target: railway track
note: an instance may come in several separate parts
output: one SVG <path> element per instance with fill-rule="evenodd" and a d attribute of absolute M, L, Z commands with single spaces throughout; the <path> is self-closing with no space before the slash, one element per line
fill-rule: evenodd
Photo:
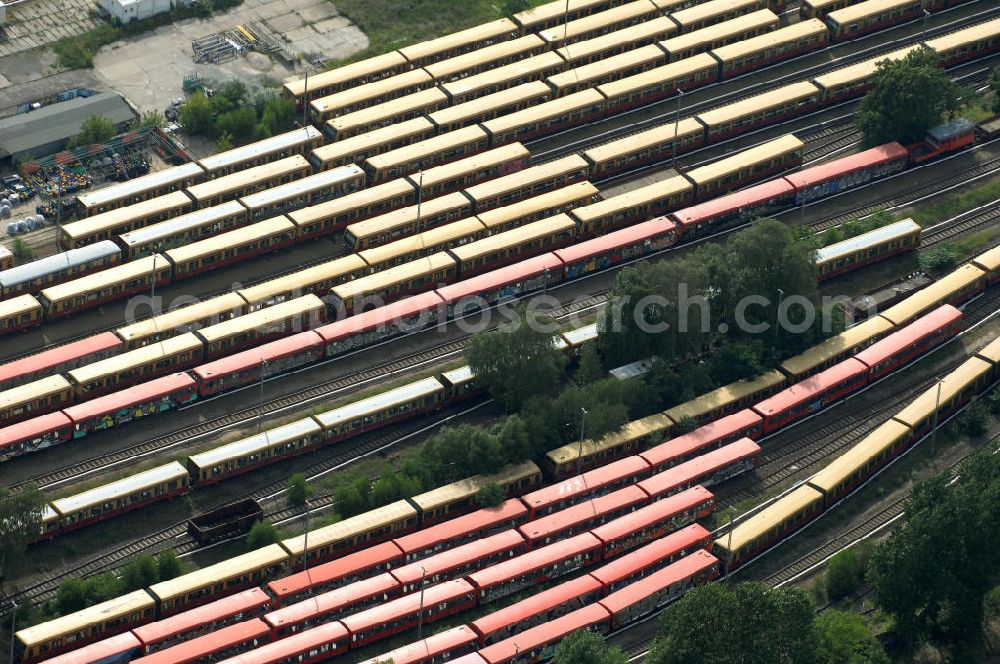
<path fill-rule="evenodd" d="M 933 227 L 922 234 L 921 246 L 925 249 L 980 227 L 989 225 L 1000 219 L 1000 201 L 992 201 L 975 210 Z"/>

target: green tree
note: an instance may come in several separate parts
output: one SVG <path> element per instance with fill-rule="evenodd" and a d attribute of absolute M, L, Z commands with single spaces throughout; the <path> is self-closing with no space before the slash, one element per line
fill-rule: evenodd
<path fill-rule="evenodd" d="M 833 556 L 829 562 L 825 578 L 825 589 L 828 598 L 831 602 L 835 602 L 856 592 L 864 582 L 865 566 L 857 548 L 850 548 L 842 551 Z"/>
<path fill-rule="evenodd" d="M 75 578 L 69 578 L 60 583 L 57 593 L 56 602 L 58 611 L 62 616 L 82 609 L 88 605 L 87 598 L 87 585 L 83 580 Z"/>
<path fill-rule="evenodd" d="M 166 123 L 164 116 L 158 110 L 144 112 L 140 118 L 133 123 L 134 127 L 139 128 L 164 126 Z"/>
<path fill-rule="evenodd" d="M 818 641 L 816 664 L 890 664 L 890 660 L 880 642 L 870 633 L 861 617 L 855 613 L 831 610 L 819 615 L 814 624 Z"/>
<path fill-rule="evenodd" d="M 989 83 L 994 95 L 993 102 L 993 113 L 1000 113 L 1000 66 L 993 69 Z"/>
<path fill-rule="evenodd" d="M 1000 547 L 996 538 L 1000 521 L 1000 456 L 983 449 L 969 457 L 960 469 L 960 481 L 950 486 L 947 474 L 917 483 L 906 507 L 906 521 L 873 553 L 868 576 L 877 604 L 894 619 L 897 634 L 911 643 L 927 636 L 958 642 L 966 641 L 978 634 L 982 623 L 984 598 L 995 584 L 996 570 L 1000 568 Z"/>
<path fill-rule="evenodd" d="M 997 586 L 988 593 L 984 599 L 984 616 L 989 620 L 1000 618 L 1000 586 Z"/>
<path fill-rule="evenodd" d="M 501 4 L 501 11 L 507 18 L 511 18 L 516 14 L 531 8 L 530 0 L 504 0 Z"/>
<path fill-rule="evenodd" d="M 309 488 L 305 476 L 301 473 L 296 473 L 290 476 L 287 486 L 287 501 L 290 506 L 301 506 L 305 504 L 308 498 L 309 492 Z"/>
<path fill-rule="evenodd" d="M 957 111 L 961 105 L 962 89 L 951 80 L 950 74 L 938 66 L 939 56 L 929 49 L 918 49 L 900 60 L 884 60 L 878 63 L 873 89 L 862 100 L 857 113 L 857 125 L 864 135 L 864 145 L 871 147 L 891 141 L 899 141 L 905 145 L 920 140 L 928 129 L 942 121 L 947 114 Z"/>
<path fill-rule="evenodd" d="M 605 376 L 605 371 L 595 344 L 589 344 L 581 350 L 579 364 L 574 375 L 574 379 L 578 384 L 583 385 L 599 380 Z"/>
<path fill-rule="evenodd" d="M 181 575 L 183 571 L 183 567 L 175 550 L 171 549 L 166 549 L 159 554 L 157 558 L 157 564 L 159 581 L 165 581 L 173 579 Z"/>
<path fill-rule="evenodd" d="M 238 79 L 233 79 L 224 83 L 218 91 L 219 94 L 227 99 L 235 105 L 239 105 L 247 95 L 248 91 L 246 84 L 242 81 Z"/>
<path fill-rule="evenodd" d="M 130 592 L 144 588 L 154 584 L 159 580 L 159 573 L 157 565 L 157 560 L 151 555 L 141 555 L 132 560 L 125 566 L 122 577 L 123 588 L 126 592 Z"/>
<path fill-rule="evenodd" d="M 219 134 L 226 133 L 230 134 L 237 142 L 247 140 L 253 136 L 257 121 L 253 108 L 248 106 L 242 106 L 233 110 L 223 113 L 216 118 L 215 124 L 216 130 Z"/>
<path fill-rule="evenodd" d="M 16 492 L 0 487 L 0 583 L 10 577 L 24 557 L 29 541 L 42 530 L 42 515 L 46 504 L 44 496 L 35 485 L 30 485 Z"/>
<path fill-rule="evenodd" d="M 572 633 L 560 642 L 553 659 L 553 664 L 626 664 L 628 660 L 624 653 L 616 647 L 609 648 L 604 639 L 601 635 L 589 630 L 580 630 Z"/>
<path fill-rule="evenodd" d="M 551 319 L 523 306 L 515 310 L 516 321 L 495 330 L 477 333 L 472 337 L 466 355 L 474 374 L 494 398 L 510 411 L 516 410 L 533 396 L 553 394 L 564 371 L 565 356 L 553 347 L 552 338 L 555 327 Z"/>
<path fill-rule="evenodd" d="M 235 147 L 235 143 L 232 135 L 227 132 L 222 132 L 219 136 L 216 142 L 216 149 L 220 152 L 228 151 Z"/>
<path fill-rule="evenodd" d="M 957 253 L 953 245 L 947 242 L 943 242 L 933 247 L 920 253 L 918 259 L 921 270 L 926 272 L 937 273 L 947 271 L 954 267 L 957 261 Z"/>
<path fill-rule="evenodd" d="M 694 431 L 698 426 L 697 421 L 693 418 L 689 416 L 683 416 L 680 421 L 675 424 L 674 431 L 674 435 L 682 435 Z"/>
<path fill-rule="evenodd" d="M 252 526 L 247 536 L 247 547 L 252 550 L 260 548 L 279 541 L 279 535 L 274 525 L 266 521 L 255 521 Z"/>
<path fill-rule="evenodd" d="M 260 114 L 262 124 L 267 127 L 272 135 L 284 132 L 291 129 L 295 120 L 295 109 L 294 102 L 290 99 L 283 97 L 273 97 L 266 104 L 263 110 Z"/>
<path fill-rule="evenodd" d="M 799 588 L 771 589 L 756 583 L 743 583 L 731 588 L 716 583 L 693 589 L 662 613 L 660 628 L 647 661 L 651 664 L 666 664 L 698 662 L 711 662 L 715 664 L 769 664 L 783 662 L 788 664 L 811 663 L 815 659 L 816 641 L 813 626 L 814 606 L 806 594 Z"/>
<path fill-rule="evenodd" d="M 208 98 L 200 90 L 190 96 L 187 101 L 178 111 L 179 120 L 189 134 L 196 135 L 204 135 L 209 134 L 213 131 L 214 113 Z"/>
<path fill-rule="evenodd" d="M 978 437 L 985 434 L 990 417 L 989 409 L 984 400 L 976 399 L 966 407 L 958 419 L 960 429 L 964 435 L 971 437 Z"/>
<path fill-rule="evenodd" d="M 82 146 L 94 144 L 103 144 L 108 142 L 116 133 L 116 128 L 113 122 L 103 116 L 95 115 L 87 118 L 82 122 L 80 133 L 73 137 L 70 143 L 71 147 Z"/>
<path fill-rule="evenodd" d="M 337 511 L 344 518 L 360 514 L 368 509 L 368 502 L 363 491 L 365 487 L 363 486 L 359 489 L 358 485 L 345 483 L 338 486 L 334 491 L 334 499 Z"/>
<path fill-rule="evenodd" d="M 29 261 L 35 259 L 35 253 L 32 247 L 25 242 L 22 238 L 14 238 L 11 248 L 14 257 L 21 261 Z"/>
<path fill-rule="evenodd" d="M 477 506 L 484 507 L 494 507 L 500 505 L 506 498 L 506 494 L 502 487 L 495 482 L 488 482 L 479 489 L 475 497 L 475 502 Z"/>

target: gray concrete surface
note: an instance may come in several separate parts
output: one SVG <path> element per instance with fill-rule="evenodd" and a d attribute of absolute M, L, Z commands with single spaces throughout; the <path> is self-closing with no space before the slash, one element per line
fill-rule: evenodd
<path fill-rule="evenodd" d="M 163 110 L 173 98 L 180 96 L 183 76 L 196 71 L 205 79 L 218 83 L 237 78 L 252 86 L 278 82 L 295 75 L 288 68 L 260 53 L 253 53 L 222 64 L 194 64 L 191 41 L 221 31 L 234 29 L 236 25 L 250 21 L 262 23 L 285 42 L 288 49 L 309 59 L 319 54 L 327 58 L 341 58 L 367 47 L 367 37 L 345 17 L 339 16 L 334 5 L 327 0 L 245 0 L 241 6 L 207 19 L 189 19 L 159 28 L 153 32 L 115 42 L 102 49 L 95 58 L 95 73 L 106 87 L 122 92 L 140 111 Z"/>
<path fill-rule="evenodd" d="M 0 57 L 19 53 L 52 43 L 64 37 L 73 37 L 100 24 L 101 20 L 96 13 L 96 6 L 93 0 L 37 0 L 8 7 L 7 12 L 7 23 L 0 31 Z"/>

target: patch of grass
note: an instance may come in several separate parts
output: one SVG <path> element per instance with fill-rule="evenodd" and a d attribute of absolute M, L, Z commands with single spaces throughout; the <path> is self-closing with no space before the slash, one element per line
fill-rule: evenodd
<path fill-rule="evenodd" d="M 968 104 L 962 107 L 956 114 L 956 116 L 965 118 L 972 122 L 977 124 L 990 119 L 995 115 L 992 110 L 992 100 L 984 96 L 976 95 L 974 99 Z"/>
<path fill-rule="evenodd" d="M 912 218 L 922 226 L 927 226 L 950 218 L 964 211 L 978 207 L 1000 198 L 1000 176 L 990 179 L 983 184 L 959 193 L 945 195 L 928 204 L 924 204 L 912 211 Z"/>
<path fill-rule="evenodd" d="M 103 24 L 75 36 L 61 39 L 54 43 L 52 47 L 58 58 L 60 66 L 70 69 L 93 68 L 93 59 L 100 48 L 117 40 L 123 36 L 122 29 L 113 26 Z"/>
<path fill-rule="evenodd" d="M 401 48 L 408 45 L 431 39 L 502 18 L 499 8 L 501 3 L 493 3 L 486 0 L 465 0 L 461 2 L 450 0 L 423 0 L 419 2 L 399 2 L 395 0 L 338 0 L 336 4 L 337 10 L 358 26 L 369 37 L 369 47 L 345 59 L 333 62 L 334 67 L 353 62 Z M 549 0 L 530 0 L 531 7 L 543 4 Z"/>

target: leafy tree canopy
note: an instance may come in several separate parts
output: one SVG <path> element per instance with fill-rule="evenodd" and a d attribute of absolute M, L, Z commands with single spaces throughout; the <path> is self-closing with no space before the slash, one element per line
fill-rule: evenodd
<path fill-rule="evenodd" d="M 553 664 L 626 664 L 628 660 L 624 653 L 616 647 L 609 648 L 604 639 L 600 634 L 587 630 L 582 630 L 571 634 L 561 641 L 553 659 Z"/>

